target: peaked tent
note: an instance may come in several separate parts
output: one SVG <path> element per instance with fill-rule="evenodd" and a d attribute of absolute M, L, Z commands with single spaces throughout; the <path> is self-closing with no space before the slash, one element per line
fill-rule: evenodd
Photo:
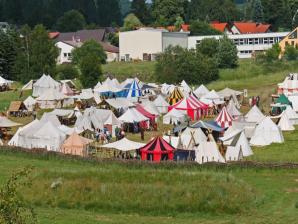
<path fill-rule="evenodd" d="M 141 97 L 142 95 L 142 91 L 138 84 L 138 83 L 134 78 L 133 82 L 124 88 L 125 90 L 124 96 L 128 98 L 130 98 Z"/>
<path fill-rule="evenodd" d="M 144 115 L 134 108 L 129 108 L 125 113 L 118 118 L 118 120 L 119 120 L 125 123 L 131 123 L 138 122 L 136 123 L 149 120 L 148 118 L 144 116 Z"/>
<path fill-rule="evenodd" d="M 65 82 L 64 84 L 63 82 L 60 88 L 60 92 L 65 95 L 67 96 L 71 96 L 75 94 L 74 93 L 73 90 L 69 87 L 67 83 Z"/>
<path fill-rule="evenodd" d="M 185 119 L 185 117 L 186 115 L 182 112 L 173 108 L 172 110 L 165 115 L 163 117 L 163 124 L 172 124 L 177 125 L 179 123 L 184 123 Z"/>
<path fill-rule="evenodd" d="M 9 80 L 4 79 L 1 75 L 0 78 L 0 86 L 5 85 L 10 85 L 14 82 Z"/>
<path fill-rule="evenodd" d="M 251 123 L 258 123 L 262 121 L 265 117 L 265 115 L 263 115 L 263 114 L 255 104 L 245 116 L 245 121 Z"/>
<path fill-rule="evenodd" d="M 200 101 L 195 97 L 191 95 L 186 98 L 184 98 L 177 103 L 169 107 L 169 111 L 170 110 L 173 108 L 175 108 L 177 110 L 185 111 L 188 116 L 193 120 L 198 120 L 204 112 L 205 114 L 208 109 L 208 105 L 205 104 Z"/>
<path fill-rule="evenodd" d="M 121 140 L 111 143 L 104 145 L 103 145 L 100 147 L 107 148 L 113 148 L 124 152 L 129 151 L 136 150 L 140 148 L 145 146 L 145 144 L 143 143 L 136 142 L 129 140 L 126 138 L 122 138 Z"/>
<path fill-rule="evenodd" d="M 82 156 L 87 156 L 88 152 L 88 145 L 92 142 L 94 142 L 91 140 L 80 136 L 75 132 L 74 132 L 66 139 L 61 147 L 61 152 L 65 154 L 68 154 Z"/>
<path fill-rule="evenodd" d="M 154 114 L 152 114 L 145 109 L 144 108 L 142 105 L 138 104 L 136 106 L 136 110 L 149 119 L 150 119 L 151 122 L 154 122 L 156 117 Z"/>
<path fill-rule="evenodd" d="M 223 141 L 224 145 L 228 145 L 227 151 L 225 157 L 227 162 L 228 161 L 236 161 L 240 160 L 244 157 L 247 157 L 253 155 L 253 152 L 245 135 L 244 130 L 240 130 L 234 129 L 228 133 L 226 132 L 224 136 L 225 137 L 220 138 L 221 141 Z"/>
<path fill-rule="evenodd" d="M 291 131 L 295 130 L 295 128 L 287 115 L 287 113 L 285 113 L 285 110 L 282 114 L 278 124 L 278 127 L 283 131 Z"/>
<path fill-rule="evenodd" d="M 298 124 L 298 114 L 294 111 L 292 107 L 288 105 L 286 108 L 285 112 L 292 123 L 293 124 L 295 125 Z"/>
<path fill-rule="evenodd" d="M 153 101 L 155 102 L 153 102 L 155 106 L 156 106 L 158 111 L 162 114 L 164 114 L 168 112 L 168 107 L 171 105 L 160 95 Z"/>
<path fill-rule="evenodd" d="M 193 128 L 187 127 L 182 133 L 180 137 L 183 149 L 190 150 L 194 150 L 196 146 L 202 143 L 207 141 L 207 137 L 206 136 L 200 128 Z"/>
<path fill-rule="evenodd" d="M 233 96 L 233 95 L 238 96 L 242 94 L 242 92 L 228 88 L 226 88 L 218 92 L 218 96 L 219 95 L 224 98 L 229 98 Z"/>
<path fill-rule="evenodd" d="M 209 91 L 203 84 L 199 86 L 194 92 L 194 93 L 197 97 L 201 97 L 209 93 Z"/>
<path fill-rule="evenodd" d="M 279 127 L 268 117 L 266 117 L 266 118 L 262 120 L 256 128 L 252 137 L 250 141 L 250 144 L 256 146 L 264 146 L 269 145 L 272 143 L 283 143 L 284 141 L 284 139 L 281 131 Z"/>
<path fill-rule="evenodd" d="M 23 101 L 25 102 L 23 102 L 26 107 L 28 110 L 29 111 L 33 111 L 35 107 L 36 103 L 36 101 L 33 97 L 29 96 Z"/>
<path fill-rule="evenodd" d="M 225 160 L 219 151 L 218 148 L 217 144 L 214 142 L 203 142 L 197 147 L 196 152 L 196 157 L 195 161 L 199 163 L 200 164 L 211 162 L 225 163 Z"/>
<path fill-rule="evenodd" d="M 147 144 L 141 148 L 140 149 L 141 159 L 144 160 L 151 160 L 157 162 L 161 161 L 162 160 L 173 160 L 174 156 L 174 152 L 175 148 L 172 146 L 166 141 L 161 137 L 156 137 Z"/>
<path fill-rule="evenodd" d="M 201 101 L 209 105 L 217 104 L 216 105 L 224 104 L 224 102 L 223 97 L 222 97 L 214 90 L 213 90 L 209 92 L 205 95 L 200 98 Z"/>
<path fill-rule="evenodd" d="M 228 112 L 225 106 L 224 106 L 218 116 L 215 120 L 217 124 L 223 128 L 227 128 L 231 126 L 232 126 L 232 122 L 233 120 L 231 116 Z"/>
<path fill-rule="evenodd" d="M 34 80 L 31 80 L 23 86 L 21 90 L 32 90 L 33 88 Z"/>
<path fill-rule="evenodd" d="M 178 87 L 177 88 L 176 86 L 170 95 L 168 99 L 168 103 L 171 105 L 173 105 L 177 103 L 182 99 L 183 99 L 183 95 L 182 93 Z"/>
<path fill-rule="evenodd" d="M 192 93 L 192 90 L 189 86 L 185 81 L 186 80 L 183 80 L 180 85 L 181 86 L 181 90 L 184 94 L 184 96 L 188 96 L 191 91 Z"/>
<path fill-rule="evenodd" d="M 237 109 L 233 100 L 230 100 L 228 105 L 227 108 L 226 107 L 228 113 L 235 119 L 237 119 L 240 115 L 241 117 L 241 112 Z"/>
<path fill-rule="evenodd" d="M 48 109 L 61 108 L 62 104 L 62 102 L 66 97 L 56 89 L 51 89 L 51 88 L 49 89 L 45 89 L 44 91 L 36 100 L 40 108 L 44 109 Z"/>
<path fill-rule="evenodd" d="M 159 116 L 160 113 L 155 105 L 152 101 L 149 101 L 145 103 L 142 103 L 142 105 L 144 108 L 146 110 L 150 113 L 156 115 L 154 116 Z"/>
<path fill-rule="evenodd" d="M 38 97 L 45 93 L 46 92 L 50 89 L 59 92 L 59 91 L 61 84 L 53 79 L 51 76 L 43 74 L 40 79 L 37 80 L 33 85 L 33 94 L 31 94 L 35 97 Z"/>

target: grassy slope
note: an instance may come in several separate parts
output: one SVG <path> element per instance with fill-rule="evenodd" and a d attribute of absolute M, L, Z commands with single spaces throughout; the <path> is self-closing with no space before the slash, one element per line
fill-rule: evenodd
<path fill-rule="evenodd" d="M 35 205 L 40 223 L 142 223 L 251 223 L 252 219 L 254 223 L 295 223 L 297 211 L 295 205 L 298 200 L 297 187 L 298 187 L 297 170 L 284 170 L 243 168 L 204 168 L 196 166 L 172 165 L 150 166 L 146 165 L 110 163 L 93 164 L 86 162 L 64 160 L 51 157 L 47 159 L 34 157 L 26 155 L 0 152 L 0 182 L 3 183 L 12 170 L 32 164 L 35 168 L 33 175 L 33 185 L 31 189 L 22 189 L 23 196 Z M 63 186 L 57 190 L 51 190 L 49 186 L 53 181 L 62 176 Z"/>

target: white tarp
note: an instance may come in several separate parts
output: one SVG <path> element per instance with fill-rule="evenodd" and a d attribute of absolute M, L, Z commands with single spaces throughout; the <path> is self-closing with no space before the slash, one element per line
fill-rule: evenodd
<path fill-rule="evenodd" d="M 5 85 L 9 85 L 13 83 L 13 81 L 8 80 L 4 79 L 1 75 L 0 78 L 0 86 Z"/>
<path fill-rule="evenodd" d="M 10 120 L 6 117 L 4 116 L 0 116 L 0 128 L 6 128 L 13 127 L 21 125 L 20 123 L 17 123 Z"/>
<path fill-rule="evenodd" d="M 131 123 L 145 121 L 150 120 L 134 108 L 129 108 L 125 113 L 118 118 L 121 121 L 125 123 Z"/>
<path fill-rule="evenodd" d="M 46 92 L 50 89 L 55 91 L 59 92 L 59 91 L 61 84 L 53 79 L 51 76 L 43 74 L 40 79 L 37 80 L 33 85 L 33 95 L 34 97 L 38 97 Z"/>
<path fill-rule="evenodd" d="M 105 101 L 111 106 L 116 109 L 122 109 L 120 108 L 126 109 L 130 107 L 134 106 L 134 104 L 130 102 L 130 101 L 125 98 L 118 98 L 114 99 L 106 99 Z"/>
<path fill-rule="evenodd" d="M 142 102 L 142 104 L 141 104 L 145 110 L 154 115 L 159 116 L 160 114 L 160 113 L 154 103 L 150 101 L 144 102 L 146 103 Z"/>
<path fill-rule="evenodd" d="M 199 86 L 194 92 L 196 95 L 196 96 L 200 98 L 201 97 L 209 93 L 209 91 L 203 84 Z"/>
<path fill-rule="evenodd" d="M 272 143 L 283 143 L 284 141 L 283 135 L 279 127 L 268 117 L 266 117 L 266 118 L 262 120 L 256 128 L 254 133 L 250 141 L 250 144 L 256 146 L 264 146 L 269 145 Z"/>
<path fill-rule="evenodd" d="M 36 101 L 33 97 L 29 96 L 24 100 L 23 104 L 24 102 L 24 104 L 28 110 L 29 111 L 33 111 L 36 104 Z"/>
<path fill-rule="evenodd" d="M 242 92 L 228 88 L 226 88 L 218 92 L 218 95 L 222 96 L 220 97 L 229 98 L 233 96 L 233 95 L 238 96 L 242 94 Z"/>

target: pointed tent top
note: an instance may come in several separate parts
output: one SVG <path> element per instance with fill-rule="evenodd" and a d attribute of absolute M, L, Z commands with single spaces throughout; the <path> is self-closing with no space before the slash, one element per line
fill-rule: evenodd
<path fill-rule="evenodd" d="M 111 143 L 102 146 L 100 147 L 107 148 L 113 148 L 122 151 L 129 151 L 138 149 L 145 146 L 145 144 L 143 143 L 135 142 L 130 140 L 126 138 L 122 138 L 121 140 Z"/>
<path fill-rule="evenodd" d="M 218 116 L 215 120 L 217 124 L 223 128 L 227 128 L 231 126 L 232 126 L 232 122 L 233 120 L 231 116 L 228 112 L 225 106 L 224 106 Z"/>
<path fill-rule="evenodd" d="M 248 122 L 257 123 L 261 122 L 265 117 L 265 116 L 255 104 L 245 116 L 245 120 Z"/>
<path fill-rule="evenodd" d="M 199 97 L 200 97 L 205 95 L 209 93 L 209 91 L 202 83 L 194 92 L 198 98 Z"/>
<path fill-rule="evenodd" d="M 66 142 L 64 142 L 62 147 L 82 147 L 91 143 L 92 142 L 94 141 L 91 140 L 78 135 L 75 131 L 64 141 Z"/>
<path fill-rule="evenodd" d="M 228 105 L 227 108 L 228 113 L 233 117 L 237 117 L 241 115 L 241 112 L 237 109 L 233 100 L 230 100 Z"/>
<path fill-rule="evenodd" d="M 282 114 L 279 122 L 278 125 L 282 131 L 291 131 L 295 130 L 295 128 L 291 121 L 289 119 L 289 117 L 288 117 L 286 112 L 284 111 Z"/>
<path fill-rule="evenodd" d="M 155 106 L 160 107 L 166 107 L 170 106 L 168 102 L 160 95 L 158 95 L 158 96 L 154 101 Z"/>

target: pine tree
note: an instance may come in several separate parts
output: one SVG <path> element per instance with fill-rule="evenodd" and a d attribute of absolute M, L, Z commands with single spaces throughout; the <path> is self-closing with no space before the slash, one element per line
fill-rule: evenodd
<path fill-rule="evenodd" d="M 150 22 L 150 13 L 148 7 L 146 3 L 146 0 L 133 0 L 131 4 L 131 12 L 137 16 L 143 24 L 149 24 Z"/>
<path fill-rule="evenodd" d="M 263 22 L 264 18 L 264 14 L 263 7 L 261 0 L 254 0 L 253 3 L 252 19 L 256 22 L 260 23 Z"/>

